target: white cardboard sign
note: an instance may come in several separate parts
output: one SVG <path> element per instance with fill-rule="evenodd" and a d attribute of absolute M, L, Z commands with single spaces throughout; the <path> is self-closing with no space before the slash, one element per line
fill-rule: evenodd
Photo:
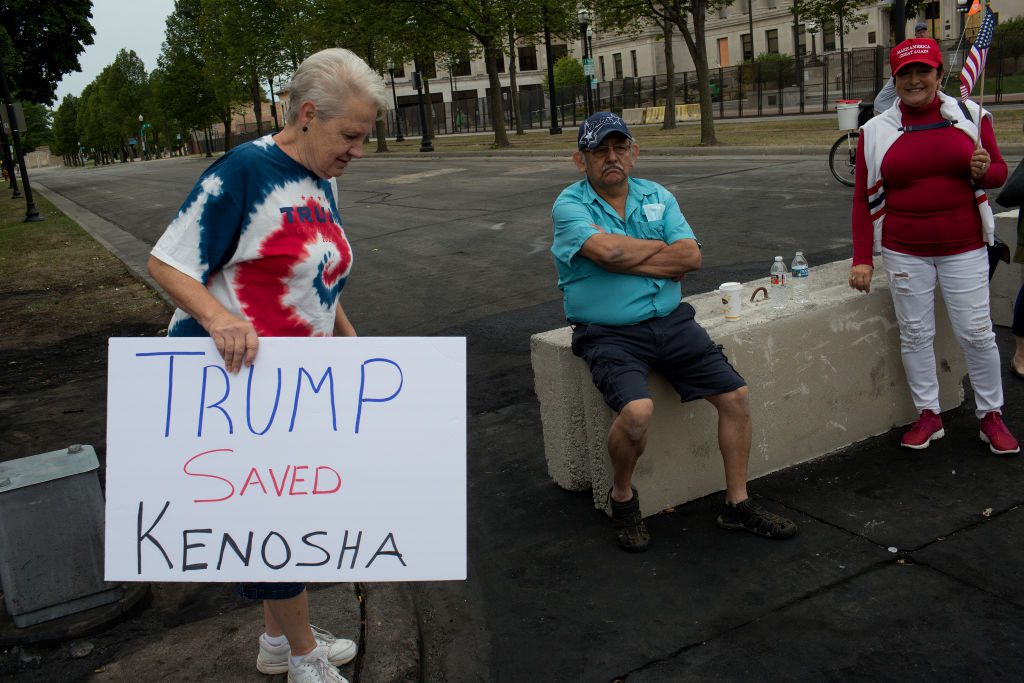
<path fill-rule="evenodd" d="M 466 353 L 465 338 L 261 338 L 255 365 L 229 375 L 210 338 L 113 338 L 109 343 L 105 572 L 107 581 L 408 581 L 464 579 L 466 575 Z"/>

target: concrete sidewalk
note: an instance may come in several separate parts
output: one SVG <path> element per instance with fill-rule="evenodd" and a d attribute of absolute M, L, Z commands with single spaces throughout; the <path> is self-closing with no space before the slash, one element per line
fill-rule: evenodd
<path fill-rule="evenodd" d="M 996 458 L 978 439 L 972 401 L 943 415 L 947 436 L 922 452 L 901 449 L 897 429 L 802 465 L 753 481 L 750 490 L 767 505 L 794 517 L 802 529 L 796 538 L 781 543 L 714 527 L 720 493 L 648 518 L 654 545 L 649 552 L 631 556 L 616 548 L 609 520 L 591 507 L 589 496 L 564 492 L 548 480 L 529 364 L 528 336 L 559 313 L 547 303 L 509 315 L 498 315 L 445 332 L 470 338 L 471 415 L 469 421 L 469 580 L 463 584 L 341 584 L 315 588 L 311 598 L 315 623 L 360 641 L 361 657 L 344 670 L 351 681 L 564 681 L 791 680 L 1024 679 L 1024 588 L 1017 577 L 1024 571 L 1024 548 L 1016 540 L 1024 530 L 1024 458 Z M 130 620 L 118 628 L 123 653 L 95 671 L 92 680 L 267 680 L 253 668 L 259 608 L 240 608 L 200 621 L 169 625 L 157 638 L 134 638 Z M 144 272 L 143 251 L 72 206 L 68 212 L 139 273 Z M 1024 382 L 1004 372 L 1006 423 L 1019 435 L 1024 434 Z M 520 372 L 491 377 L 486 353 L 515 355 Z M 493 406 L 478 396 L 499 380 L 516 400 Z M 996 333 L 1005 362 L 1013 352 L 1013 336 L 1003 328 Z M 53 680 L 59 667 L 19 675 L 18 680 Z M 64 210 L 60 196 L 41 190 Z"/>

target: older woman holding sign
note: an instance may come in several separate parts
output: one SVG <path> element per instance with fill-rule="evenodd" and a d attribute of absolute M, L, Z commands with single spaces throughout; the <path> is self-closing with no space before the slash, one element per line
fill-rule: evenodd
<path fill-rule="evenodd" d="M 933 345 L 935 331 L 934 298 L 936 283 L 940 288 L 957 338 L 965 354 L 980 423 L 980 438 L 994 454 L 1018 454 L 1020 445 L 1001 420 L 1003 400 L 999 355 L 990 319 L 987 244 L 994 244 L 994 220 L 983 188 L 999 187 L 1006 179 L 1007 167 L 996 144 L 990 114 L 972 102 L 959 102 L 938 91 L 944 64 L 938 45 L 931 39 L 910 39 L 894 47 L 889 55 L 899 101 L 863 126 L 859 145 L 853 207 L 854 258 L 849 275 L 850 287 L 869 292 L 873 268 L 872 254 L 882 254 L 899 325 L 903 363 L 919 418 L 900 441 L 907 448 L 922 449 L 944 435 Z"/>
<path fill-rule="evenodd" d="M 337 300 L 352 266 L 352 252 L 341 224 L 330 180 L 341 175 L 352 160 L 363 157 L 363 143 L 387 104 L 384 83 L 357 55 L 345 49 L 328 49 L 310 56 L 294 71 L 289 90 L 291 103 L 284 130 L 232 149 L 203 173 L 179 212 L 152 251 L 148 269 L 178 305 L 167 331 L 170 336 L 211 336 L 231 373 L 253 364 L 261 336 L 355 336 L 356 332 Z M 268 674 L 287 673 L 293 683 L 345 681 L 334 666 L 350 661 L 356 655 L 356 644 L 310 626 L 307 594 L 303 583 L 239 584 L 241 596 L 263 601 L 266 631 L 260 638 L 257 670 Z"/>

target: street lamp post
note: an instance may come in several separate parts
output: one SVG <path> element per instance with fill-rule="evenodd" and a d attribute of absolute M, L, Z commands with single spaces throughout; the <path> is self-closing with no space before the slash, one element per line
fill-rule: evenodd
<path fill-rule="evenodd" d="M 143 160 L 148 160 L 146 144 L 144 135 L 145 131 L 144 117 L 141 113 L 138 117 L 138 120 L 140 124 L 140 134 L 139 134 L 141 154 Z"/>
<path fill-rule="evenodd" d="M 592 108 L 595 112 L 600 106 L 599 98 L 597 90 L 596 65 L 596 59 L 593 46 L 593 38 L 594 32 L 592 26 L 588 26 L 587 31 L 587 41 L 591 64 L 591 74 L 588 79 L 592 100 Z"/>
<path fill-rule="evenodd" d="M 419 59 L 415 58 L 414 65 L 416 70 L 413 75 L 414 84 L 417 91 L 419 114 L 422 135 L 419 152 L 434 152 L 427 128 L 424 97 L 422 83 L 422 77 Z"/>
<path fill-rule="evenodd" d="M 404 141 L 401 129 L 400 114 L 397 99 L 394 76 L 395 68 L 395 62 L 391 59 L 387 59 L 387 68 L 389 72 L 393 97 L 396 127 L 396 142 L 400 142 Z"/>
<path fill-rule="evenodd" d="M 26 203 L 26 222 L 33 222 L 43 220 L 35 205 L 24 157 L 13 100 L 8 85 L 6 67 L 0 54 L 0 93 L 10 126 L 16 161 L 21 173 Z"/>
<path fill-rule="evenodd" d="M 580 29 L 581 44 L 585 77 L 585 92 L 586 112 L 588 117 L 594 113 L 590 84 L 590 76 L 587 69 L 592 66 L 590 56 L 588 50 L 587 29 L 591 19 L 590 12 L 585 8 L 581 8 L 578 13 L 577 17 Z"/>

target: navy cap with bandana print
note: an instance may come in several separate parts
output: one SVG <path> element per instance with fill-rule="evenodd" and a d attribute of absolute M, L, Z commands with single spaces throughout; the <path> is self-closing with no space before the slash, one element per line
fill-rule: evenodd
<path fill-rule="evenodd" d="M 580 125 L 578 137 L 578 148 L 582 151 L 590 151 L 596 148 L 608 134 L 615 132 L 621 133 L 628 139 L 632 141 L 633 139 L 626 124 L 620 116 L 610 112 L 598 112 L 589 117 Z"/>

